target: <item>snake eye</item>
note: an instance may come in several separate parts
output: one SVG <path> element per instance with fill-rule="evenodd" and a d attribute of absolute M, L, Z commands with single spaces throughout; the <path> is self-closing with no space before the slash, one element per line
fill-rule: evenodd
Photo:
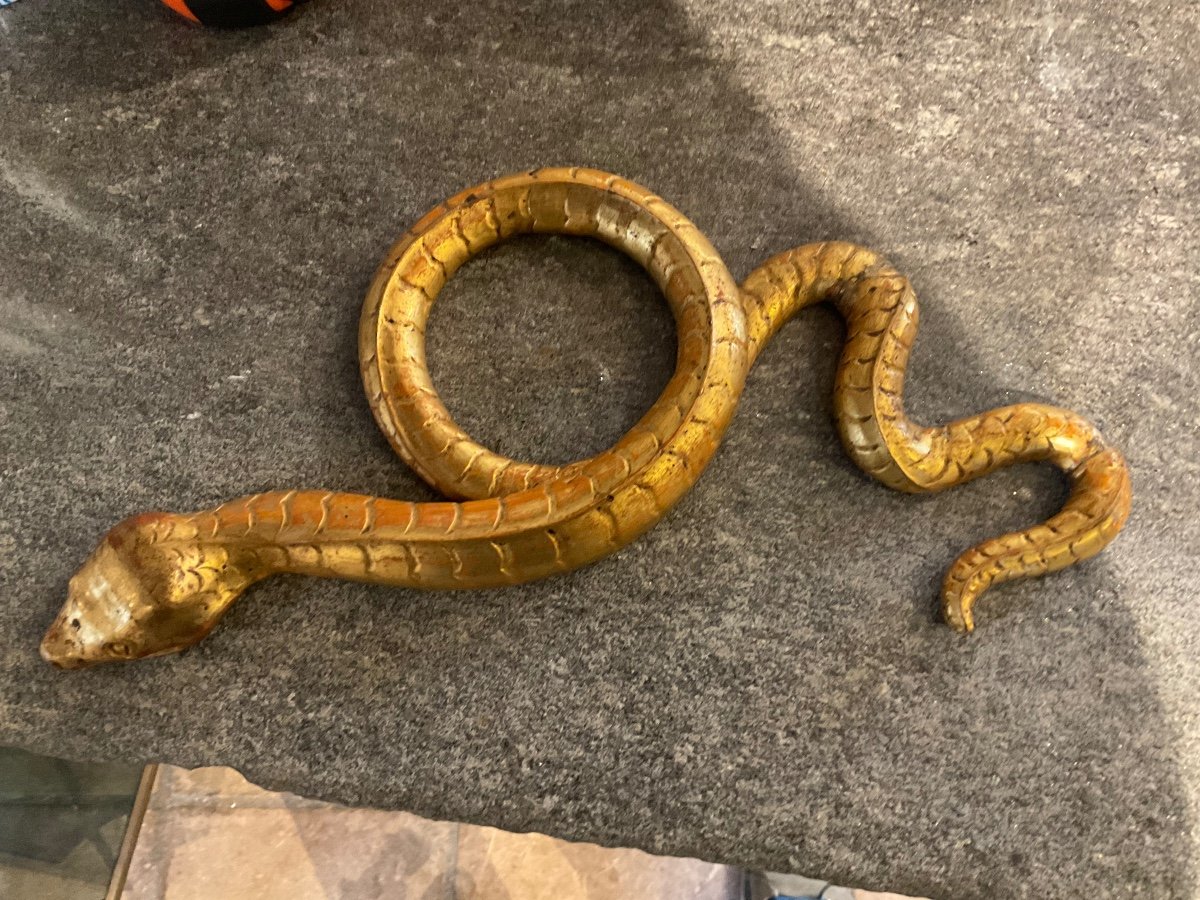
<path fill-rule="evenodd" d="M 132 647 L 126 642 L 118 641 L 104 643 L 102 648 L 106 654 L 120 658 L 128 658 L 132 653 Z"/>

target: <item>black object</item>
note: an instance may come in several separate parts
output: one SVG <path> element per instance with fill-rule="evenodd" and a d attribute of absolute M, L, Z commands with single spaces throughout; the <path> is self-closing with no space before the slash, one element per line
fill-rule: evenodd
<path fill-rule="evenodd" d="M 202 0 L 165 0 L 170 7 L 204 25 L 220 27 L 243 27 L 267 23 L 285 15 L 294 5 L 293 0 Z"/>

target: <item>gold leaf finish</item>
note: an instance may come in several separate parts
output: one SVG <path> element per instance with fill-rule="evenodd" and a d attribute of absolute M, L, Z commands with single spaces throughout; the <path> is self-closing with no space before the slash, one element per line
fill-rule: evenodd
<path fill-rule="evenodd" d="M 619 177 L 588 169 L 545 169 L 498 179 L 463 192 L 429 213 L 391 249 L 372 284 L 362 314 L 359 345 L 363 381 L 374 417 L 396 451 L 425 480 L 455 501 L 419 503 L 345 493 L 288 490 L 243 497 L 195 514 L 146 513 L 116 525 L 71 581 L 68 600 L 41 644 L 44 658 L 64 668 L 182 650 L 204 637 L 246 587 L 274 573 L 290 572 L 419 588 L 486 588 L 528 581 L 589 564 L 624 546 L 659 521 L 696 481 L 713 455 L 736 407 L 748 369 L 767 340 L 796 311 L 815 302 L 830 301 L 846 319 L 847 337 L 835 384 L 836 419 L 845 448 L 864 471 L 895 490 L 939 491 L 1016 462 L 1050 460 L 1067 474 L 1073 489 L 1062 511 L 1043 524 L 984 542 L 964 553 L 948 570 L 941 594 L 944 617 L 957 630 L 972 630 L 972 606 L 989 585 L 1053 571 L 1098 553 L 1120 530 L 1130 510 L 1130 483 L 1125 461 L 1088 422 L 1068 410 L 1022 403 L 932 428 L 907 420 L 902 405 L 903 376 L 917 328 L 917 301 L 907 281 L 875 253 L 844 243 L 811 244 L 777 256 L 752 273 L 740 289 L 711 245 L 690 221 L 659 197 Z M 594 237 L 627 253 L 646 269 L 665 295 L 678 325 L 676 372 L 653 407 L 613 447 L 593 457 L 558 467 L 508 459 L 475 442 L 455 424 L 434 389 L 426 366 L 424 332 L 434 298 L 459 266 L 489 246 L 516 234 L 556 233 Z"/>

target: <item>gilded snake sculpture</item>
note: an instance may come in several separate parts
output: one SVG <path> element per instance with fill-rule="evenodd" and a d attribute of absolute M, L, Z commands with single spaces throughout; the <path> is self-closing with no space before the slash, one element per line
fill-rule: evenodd
<path fill-rule="evenodd" d="M 696 226 L 663 200 L 624 179 L 595 170 L 552 168 L 498 179 L 462 192 L 428 214 L 394 246 L 379 269 L 364 305 L 359 338 L 362 377 L 374 416 L 398 454 L 436 489 L 462 502 L 408 502 L 347 493 L 290 490 L 258 494 L 194 514 L 147 513 L 114 526 L 70 583 L 68 600 L 42 642 L 42 656 L 63 668 L 179 651 L 203 638 L 246 587 L 276 572 L 336 577 L 415 588 L 489 588 L 541 578 L 592 563 L 630 542 L 659 521 L 701 475 L 730 423 L 749 368 L 766 342 L 798 309 L 830 301 L 846 320 L 847 337 L 836 378 L 834 405 L 841 441 L 860 468 L 889 487 L 906 492 L 938 491 L 1018 462 L 1048 460 L 1067 473 L 1072 489 L 1063 509 L 1043 524 L 986 541 L 962 554 L 948 570 L 940 595 L 944 618 L 955 630 L 971 631 L 974 602 L 992 584 L 1060 569 L 1099 552 L 1120 530 L 1130 510 L 1130 481 L 1125 461 L 1088 422 L 1066 409 L 1020 403 L 936 427 L 917 426 L 903 414 L 904 373 L 917 328 L 917 304 L 909 282 L 875 253 L 843 242 L 808 245 L 777 255 L 752 273 L 739 289 L 719 256 Z M 467 260 L 508 237 L 529 232 L 591 236 L 620 249 L 644 267 L 663 291 L 678 325 L 676 372 L 652 408 L 611 449 L 563 467 L 513 461 L 480 446 L 457 426 L 434 390 L 426 365 L 424 335 L 431 304 L 449 277 Z"/>

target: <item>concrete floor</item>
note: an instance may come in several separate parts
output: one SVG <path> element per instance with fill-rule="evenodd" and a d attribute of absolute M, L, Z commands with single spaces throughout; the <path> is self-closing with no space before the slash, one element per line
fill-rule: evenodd
<path fill-rule="evenodd" d="M 75 756 L 237 766 L 256 782 L 310 796 L 756 868 L 817 873 L 834 881 L 937 897 L 1195 897 L 1200 787 L 1200 627 L 1194 614 L 1200 546 L 1198 234 L 1198 7 L 1164 0 L 1049 0 L 1037 4 L 780 2 L 642 0 L 424 5 L 388 0 L 314 0 L 281 27 L 229 35 L 189 30 L 148 0 L 56 0 L 0 10 L 0 479 L 0 742 Z M 890 494 L 845 461 L 829 422 L 829 388 L 842 330 L 827 310 L 791 325 L 759 361 L 726 444 L 701 482 L 662 526 L 613 559 L 571 576 L 507 591 L 448 596 L 281 578 L 257 588 L 204 644 L 184 657 L 86 673 L 51 672 L 35 651 L 71 573 L 110 524 L 141 509 L 196 509 L 269 487 L 322 487 L 428 498 L 374 430 L 357 382 L 354 334 L 360 297 L 385 248 L 427 209 L 461 188 L 509 170 L 568 163 L 597 165 L 646 183 L 696 220 L 740 276 L 769 254 L 812 239 L 854 239 L 882 250 L 915 280 L 923 315 L 907 397 L 917 419 L 934 422 L 1025 397 L 1048 399 L 1092 416 L 1132 462 L 1136 497 L 1129 529 L 1104 556 L 1062 575 L 999 589 L 980 610 L 980 633 L 963 641 L 935 621 L 932 597 L 942 569 L 968 542 L 1044 517 L 1063 497 L 1054 473 L 1029 466 L 923 501 Z M 671 366 L 671 321 L 642 274 L 604 248 L 551 239 L 500 247 L 451 282 L 431 322 L 429 357 L 448 405 L 473 434 L 511 454 L 563 461 L 610 444 L 658 392 Z"/>
<path fill-rule="evenodd" d="M 595 900 L 766 900 L 777 895 L 828 900 L 906 900 L 902 898 L 837 887 L 805 876 L 752 874 L 717 864 L 565 842 L 537 834 L 521 834 L 423 819 L 406 813 L 346 807 L 259 789 L 231 769 L 216 767 L 190 770 L 158 765 L 146 768 L 148 793 L 135 802 L 142 775 L 140 767 L 108 763 L 79 764 L 0 747 L 0 896 L 8 900 L 97 900 L 106 896 L 132 900 L 366 900 L 419 897 L 425 900 Z"/>
<path fill-rule="evenodd" d="M 190 771 L 162 766 L 138 840 L 122 900 L 252 900 L 365 900 L 382 897 L 472 900 L 545 897 L 566 900 L 687 897 L 696 900 L 734 900 L 740 893 L 741 873 L 692 860 L 657 860 L 640 853 L 572 845 L 533 835 L 524 836 L 425 820 L 405 813 L 346 808 L 255 788 L 230 769 L 212 768 Z"/>
<path fill-rule="evenodd" d="M 186 770 L 165 766 L 159 768 L 121 900 L 374 900 L 385 897 L 430 900 L 714 900 L 764 900 L 785 890 L 789 896 L 830 900 L 906 900 L 898 896 L 837 888 L 803 877 L 746 875 L 736 869 L 695 860 L 654 857 L 641 852 L 569 843 L 536 834 L 513 834 L 493 829 L 430 821 L 404 813 L 341 807 L 256 788 L 229 768 Z"/>

